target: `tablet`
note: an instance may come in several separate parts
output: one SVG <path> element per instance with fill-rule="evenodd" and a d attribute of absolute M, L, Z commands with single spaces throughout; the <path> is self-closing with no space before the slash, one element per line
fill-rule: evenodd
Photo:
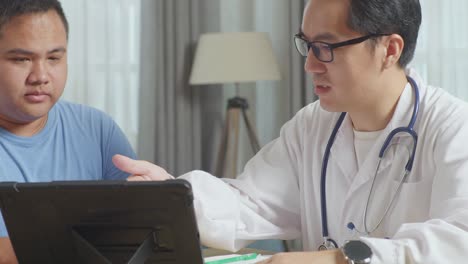
<path fill-rule="evenodd" d="M 180 179 L 157 182 L 100 181 L 76 181 L 37 183 L 22 183 L 6 182 L 0 183 L 0 207 L 14 249 L 20 263 L 113 263 L 202 264 L 203 261 L 193 205 L 193 195 L 189 182 Z"/>

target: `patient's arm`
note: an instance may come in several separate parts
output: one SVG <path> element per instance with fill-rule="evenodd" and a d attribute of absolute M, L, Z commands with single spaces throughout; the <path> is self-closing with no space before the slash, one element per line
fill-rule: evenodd
<path fill-rule="evenodd" d="M 7 237 L 0 237 L 0 264 L 18 264 L 15 253 L 12 246 L 9 238 Z"/>

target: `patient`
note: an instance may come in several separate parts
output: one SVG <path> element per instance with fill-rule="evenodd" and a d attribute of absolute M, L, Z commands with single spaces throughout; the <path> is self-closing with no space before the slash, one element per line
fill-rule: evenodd
<path fill-rule="evenodd" d="M 136 156 L 124 134 L 110 117 L 95 109 L 58 100 L 63 92 L 67 77 L 67 61 L 68 23 L 58 0 L 0 0 L 0 181 L 32 182 L 66 180 L 85 180 L 126 179 L 128 174 L 117 169 L 112 162 L 112 157 L 117 154 Z M 17 263 L 3 219 L 0 214 L 0 263 Z"/>

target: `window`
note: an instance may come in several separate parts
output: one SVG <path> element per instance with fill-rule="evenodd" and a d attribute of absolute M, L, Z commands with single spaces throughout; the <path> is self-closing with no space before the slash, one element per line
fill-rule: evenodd
<path fill-rule="evenodd" d="M 463 29 L 468 25 L 468 19 L 464 12 L 468 9 L 468 1 L 464 0 L 438 1 L 440 0 L 420 0 L 423 13 L 423 20 L 414 59 L 411 65 L 416 68 L 423 78 L 428 84 L 440 87 L 461 99 L 468 101 L 468 89 L 466 89 L 466 83 L 468 83 L 468 75 L 464 72 L 468 67 L 468 31 Z"/>
<path fill-rule="evenodd" d="M 68 52 L 69 70 L 68 80 L 63 97 L 66 100 L 91 106 L 99 109 L 111 115 L 127 136 L 136 151 L 138 131 L 139 64 L 140 32 L 140 0 L 61 0 L 62 4 L 70 25 L 70 31 Z"/>

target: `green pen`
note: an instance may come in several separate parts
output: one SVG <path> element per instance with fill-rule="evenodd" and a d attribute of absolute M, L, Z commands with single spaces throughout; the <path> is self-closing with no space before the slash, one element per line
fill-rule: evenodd
<path fill-rule="evenodd" d="M 205 264 L 220 264 L 231 263 L 240 261 L 253 260 L 257 258 L 258 254 L 256 253 L 250 253 L 252 254 L 248 254 L 237 256 L 224 259 L 211 261 L 205 262 Z"/>

